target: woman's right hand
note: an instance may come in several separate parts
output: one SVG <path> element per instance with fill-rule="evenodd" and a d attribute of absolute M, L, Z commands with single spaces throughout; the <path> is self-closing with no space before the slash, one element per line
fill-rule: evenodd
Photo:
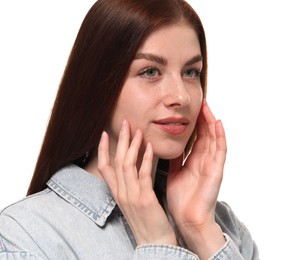
<path fill-rule="evenodd" d="M 148 143 L 142 159 L 140 168 L 138 171 L 137 163 L 139 155 L 139 150 L 143 139 L 141 129 L 137 130 L 131 142 L 130 141 L 130 129 L 128 121 L 124 120 L 121 127 L 113 166 L 111 163 L 109 151 L 109 138 L 107 133 L 103 132 L 98 149 L 98 170 L 108 185 L 116 202 L 124 215 L 131 228 L 138 245 L 143 244 L 168 244 L 177 245 L 175 233 L 163 209 L 159 203 L 153 188 L 152 174 L 153 152 L 151 144 Z"/>

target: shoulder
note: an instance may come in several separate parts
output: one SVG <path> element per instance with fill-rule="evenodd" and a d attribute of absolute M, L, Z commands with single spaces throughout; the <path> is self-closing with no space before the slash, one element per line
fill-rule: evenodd
<path fill-rule="evenodd" d="M 26 197 L 10 205 L 9 205 L 0 211 L 0 221 L 8 217 L 14 218 L 18 218 L 18 216 L 24 216 L 24 211 L 22 210 L 32 210 L 32 209 L 43 205 L 44 202 L 50 199 L 49 196 L 52 192 L 49 188 L 46 188 L 46 189 L 42 191 L 32 195 Z"/>
<path fill-rule="evenodd" d="M 7 258 L 11 257 L 14 259 L 20 259 L 18 258 L 27 259 L 33 259 L 39 255 L 39 257 L 43 257 L 38 253 L 33 256 L 32 252 L 40 252 L 38 246 L 32 237 L 31 231 L 36 227 L 37 222 L 37 218 L 36 209 L 41 209 L 51 191 L 48 188 L 43 191 L 27 197 L 19 201 L 8 206 L 0 211 L 0 258 L 3 256 Z"/>

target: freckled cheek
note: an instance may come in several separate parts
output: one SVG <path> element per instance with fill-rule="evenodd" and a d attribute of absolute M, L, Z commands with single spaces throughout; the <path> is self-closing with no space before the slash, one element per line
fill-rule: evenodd
<path fill-rule="evenodd" d="M 131 99 L 126 102 L 125 101 L 119 110 L 123 117 L 124 118 L 129 122 L 131 130 L 131 132 L 133 135 L 138 128 L 143 129 L 143 125 L 146 120 L 146 119 L 149 115 L 144 108 L 144 104 L 146 104 L 147 103 L 139 102 L 135 102 L 136 99 L 137 101 L 137 97 L 132 97 Z"/>

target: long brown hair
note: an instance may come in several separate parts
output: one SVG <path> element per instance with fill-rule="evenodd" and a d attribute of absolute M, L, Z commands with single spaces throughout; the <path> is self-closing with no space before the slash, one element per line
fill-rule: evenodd
<path fill-rule="evenodd" d="M 46 187 L 46 183 L 57 170 L 70 163 L 74 163 L 82 167 L 85 162 L 84 157 L 87 151 L 91 151 L 97 147 L 101 133 L 109 121 L 122 87 L 131 62 L 142 43 L 151 32 L 162 26 L 175 23 L 184 20 L 192 26 L 198 34 L 204 63 L 201 79 L 204 94 L 206 94 L 207 56 L 205 34 L 201 21 L 195 11 L 183 0 L 98 0 L 91 8 L 83 21 L 71 52 L 59 88 L 32 179 L 27 194 L 32 194 L 42 190 Z"/>

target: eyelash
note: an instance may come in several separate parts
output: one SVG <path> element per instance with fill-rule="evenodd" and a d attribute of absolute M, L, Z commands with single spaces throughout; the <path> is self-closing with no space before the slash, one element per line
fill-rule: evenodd
<path fill-rule="evenodd" d="M 183 74 L 186 74 L 184 73 L 192 71 L 193 72 L 194 72 L 195 75 L 193 76 L 187 76 L 190 78 L 195 78 L 199 79 L 201 75 L 201 70 L 197 69 L 190 69 L 186 70 Z"/>
<path fill-rule="evenodd" d="M 141 71 L 138 75 L 139 76 L 146 78 L 152 79 L 156 77 L 156 76 L 160 76 L 161 74 L 159 69 L 155 67 L 149 67 Z M 194 78 L 199 79 L 201 75 L 201 70 L 194 68 L 193 69 L 189 69 L 183 72 L 182 75 L 183 76 L 190 71 L 194 73 L 194 75 L 192 76 L 185 76 L 189 78 Z M 153 76 L 152 74 L 151 76 L 146 73 L 150 72 L 154 72 L 153 71 L 155 72 Z"/>
<path fill-rule="evenodd" d="M 159 77 L 160 73 L 161 74 L 158 68 L 154 67 L 149 67 L 141 71 L 138 75 L 142 77 L 148 78 L 151 79 L 149 78 L 154 78 L 156 75 L 157 72 Z M 151 71 L 151 72 L 154 71 L 155 71 L 155 73 L 152 77 L 152 74 L 150 77 L 147 73 Z"/>

